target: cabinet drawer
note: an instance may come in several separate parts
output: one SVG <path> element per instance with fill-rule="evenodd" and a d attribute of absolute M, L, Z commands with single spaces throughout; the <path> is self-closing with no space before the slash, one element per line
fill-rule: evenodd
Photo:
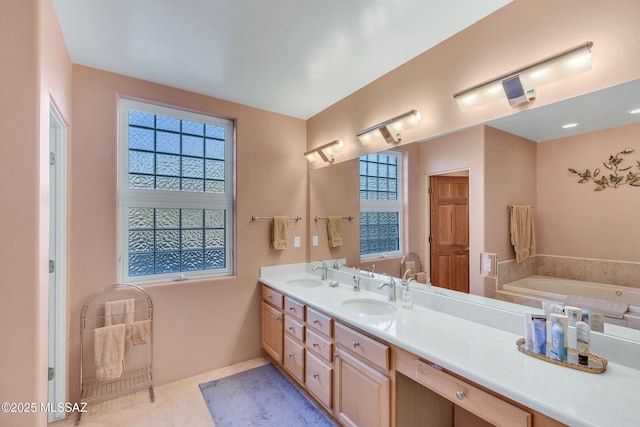
<path fill-rule="evenodd" d="M 306 320 L 307 325 L 311 327 L 325 335 L 326 337 L 331 338 L 332 336 L 332 319 L 328 316 L 312 308 L 307 307 Z"/>
<path fill-rule="evenodd" d="M 302 321 L 304 321 L 304 305 L 301 303 L 285 295 L 284 304 L 284 309 L 286 313 L 297 318 Z"/>
<path fill-rule="evenodd" d="M 299 341 L 303 342 L 305 337 L 304 331 L 305 329 L 304 324 L 294 319 L 294 318 L 287 314 L 285 315 L 284 328 L 285 332 L 293 336 L 299 340 Z"/>
<path fill-rule="evenodd" d="M 385 371 L 389 371 L 389 347 L 381 343 L 339 323 L 335 323 L 335 340 L 337 344 L 368 361 Z"/>
<path fill-rule="evenodd" d="M 285 368 L 296 380 L 302 384 L 304 384 L 304 360 L 305 354 L 303 345 L 299 343 L 289 336 L 285 335 L 284 338 L 284 345 L 283 364 Z"/>
<path fill-rule="evenodd" d="M 308 389 L 326 408 L 330 410 L 332 401 L 331 397 L 332 389 L 332 374 L 333 368 L 323 362 L 312 353 L 306 353 L 306 366 L 305 370 L 306 374 L 306 385 Z"/>
<path fill-rule="evenodd" d="M 417 381 L 459 406 L 496 426 L 520 426 L 527 427 L 531 425 L 531 414 L 504 401 L 474 386 L 456 378 L 424 362 L 416 360 L 416 377 Z"/>
<path fill-rule="evenodd" d="M 272 305 L 280 309 L 284 308 L 283 307 L 283 294 L 280 293 L 262 284 L 262 299 Z"/>
<path fill-rule="evenodd" d="M 307 348 L 318 356 L 325 361 L 330 363 L 332 359 L 332 345 L 331 341 L 313 330 L 307 327 L 306 332 L 306 340 Z"/>

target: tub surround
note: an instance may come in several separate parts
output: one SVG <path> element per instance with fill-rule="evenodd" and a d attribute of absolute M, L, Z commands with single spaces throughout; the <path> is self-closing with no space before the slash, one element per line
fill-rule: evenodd
<path fill-rule="evenodd" d="M 344 300 L 354 298 L 368 298 L 387 301 L 386 289 L 377 290 L 377 285 L 386 278 L 362 278 L 360 292 L 354 292 L 352 283 L 353 271 L 337 271 L 330 268 L 328 279 L 340 282 L 339 287 L 329 287 L 327 280 L 322 286 L 306 287 L 287 282 L 296 279 L 319 278 L 319 274 L 311 271 L 313 264 L 292 264 L 261 268 L 260 281 L 282 293 L 354 326 L 373 336 L 436 364 L 452 372 L 523 405 L 568 425 L 579 426 L 633 425 L 636 421 L 637 415 L 633 409 L 637 403 L 632 392 L 640 381 L 640 372 L 637 357 L 631 357 L 640 351 L 640 342 L 593 334 L 591 351 L 609 359 L 608 371 L 599 375 L 572 370 L 528 357 L 517 351 L 515 341 L 523 335 L 522 311 L 525 307 L 472 295 L 462 295 L 438 288 L 415 287 L 413 295 L 415 306 L 412 310 L 402 309 L 400 301 L 396 302 L 397 310 L 393 315 L 370 316 L 352 313 L 341 304 Z"/>

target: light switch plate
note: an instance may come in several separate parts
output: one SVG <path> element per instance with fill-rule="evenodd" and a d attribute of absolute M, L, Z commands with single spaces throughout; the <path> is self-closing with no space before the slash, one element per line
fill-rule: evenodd
<path fill-rule="evenodd" d="M 319 246 L 318 245 L 318 237 L 319 236 L 316 235 L 312 236 L 312 245 L 315 247 Z"/>
<path fill-rule="evenodd" d="M 301 241 L 300 236 L 294 236 L 294 247 L 298 248 L 299 247 L 301 246 Z"/>

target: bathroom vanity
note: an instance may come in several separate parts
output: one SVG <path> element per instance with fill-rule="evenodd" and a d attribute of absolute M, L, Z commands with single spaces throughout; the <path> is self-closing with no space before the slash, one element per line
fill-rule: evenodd
<path fill-rule="evenodd" d="M 399 302 L 388 302 L 386 289 L 377 290 L 377 285 L 384 282 L 385 278 L 363 279 L 360 292 L 353 289 L 353 272 L 329 270 L 328 281 L 313 273 L 309 263 L 283 266 L 262 267 L 260 280 L 262 291 L 262 346 L 277 364 L 344 426 L 422 426 L 426 425 L 477 426 L 584 426 L 633 425 L 635 421 L 633 391 L 640 380 L 640 370 L 611 362 L 605 374 L 594 374 L 573 370 L 528 357 L 517 351 L 515 343 L 521 335 L 514 333 L 522 324 L 522 316 L 494 308 L 479 307 L 474 301 L 456 301 L 432 291 L 416 291 L 416 305 L 406 310 Z M 495 326 L 519 321 L 520 325 L 503 328 Z M 331 287 L 329 281 L 337 281 L 339 286 Z M 451 313 L 452 309 L 459 311 L 460 317 Z"/>

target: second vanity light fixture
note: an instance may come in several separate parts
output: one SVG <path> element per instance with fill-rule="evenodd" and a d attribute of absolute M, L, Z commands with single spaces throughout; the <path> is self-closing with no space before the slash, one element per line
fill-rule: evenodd
<path fill-rule="evenodd" d="M 565 78 L 591 69 L 591 50 L 593 43 L 589 41 L 582 44 L 528 65 L 522 68 L 502 75 L 459 92 L 453 95 L 461 111 L 465 110 L 500 99 L 506 96 L 512 106 L 527 102 L 535 97 L 535 91 L 539 86 L 561 80 Z"/>
<path fill-rule="evenodd" d="M 334 160 L 334 155 L 338 152 L 343 148 L 344 144 L 342 140 L 335 140 L 333 141 L 315 148 L 305 153 L 304 154 L 308 161 L 312 162 L 316 160 L 321 159 L 326 162 L 332 163 Z"/>
<path fill-rule="evenodd" d="M 380 140 L 384 140 L 388 143 L 396 143 L 401 141 L 400 134 L 403 131 L 411 128 L 417 126 L 421 118 L 420 113 L 416 110 L 412 110 L 408 112 L 383 122 L 359 132 L 356 135 L 364 146 Z"/>

